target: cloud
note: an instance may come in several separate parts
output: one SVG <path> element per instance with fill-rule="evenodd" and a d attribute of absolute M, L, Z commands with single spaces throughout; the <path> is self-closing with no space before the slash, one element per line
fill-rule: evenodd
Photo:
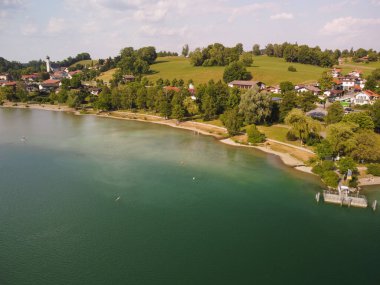
<path fill-rule="evenodd" d="M 238 18 L 242 16 L 249 15 L 258 11 L 263 10 L 270 10 L 275 8 L 276 6 L 275 4 L 271 3 L 255 3 L 253 4 L 245 5 L 238 7 L 232 9 L 232 12 L 228 20 L 229 22 L 233 22 L 236 18 Z"/>
<path fill-rule="evenodd" d="M 271 15 L 270 18 L 272 20 L 290 20 L 294 18 L 293 14 L 289 13 L 278 13 L 280 14 Z"/>
<path fill-rule="evenodd" d="M 66 23 L 65 19 L 61 18 L 57 18 L 53 17 L 54 18 L 50 18 L 47 28 L 47 32 L 53 34 L 59 33 L 65 30 L 66 28 Z"/>
<path fill-rule="evenodd" d="M 376 6 L 380 6 L 380 0 L 372 0 L 371 3 Z"/>
<path fill-rule="evenodd" d="M 149 25 L 145 25 L 141 27 L 139 31 L 143 34 L 149 36 L 165 36 L 169 37 L 176 36 L 184 37 L 187 33 L 188 32 L 188 28 L 186 26 L 181 28 L 159 28 Z"/>
<path fill-rule="evenodd" d="M 21 0 L 0 0 L 0 8 L 1 10 L 6 9 L 18 9 L 23 7 L 25 3 L 25 1 Z"/>
<path fill-rule="evenodd" d="M 343 17 L 341 18 L 337 18 L 325 24 L 323 28 L 319 31 L 323 35 L 328 35 L 332 36 L 337 35 L 351 34 L 355 33 L 356 34 L 364 31 L 364 28 L 372 26 L 376 26 L 380 25 L 380 18 L 363 18 Z"/>

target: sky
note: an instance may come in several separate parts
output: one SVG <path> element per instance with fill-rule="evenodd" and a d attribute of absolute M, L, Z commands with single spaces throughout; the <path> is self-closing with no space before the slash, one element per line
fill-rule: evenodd
<path fill-rule="evenodd" d="M 230 47 L 242 42 L 245 50 L 251 50 L 254 43 L 260 44 L 262 48 L 268 43 L 276 43 L 289 42 L 331 49 L 370 48 L 380 51 L 380 0 L 354 0 L 350 1 L 332 0 L 309 1 L 303 0 L 272 0 L 265 1 L 231 0 L 68 0 L 0 0 L 0 57 L 25 62 L 34 59 L 42 59 L 49 55 L 54 62 L 82 52 L 89 52 L 93 59 L 117 56 L 122 48 L 131 46 L 137 48 L 144 46 L 155 46 L 157 50 L 175 51 L 180 53 L 184 44 L 189 44 L 190 50 L 218 42 Z"/>

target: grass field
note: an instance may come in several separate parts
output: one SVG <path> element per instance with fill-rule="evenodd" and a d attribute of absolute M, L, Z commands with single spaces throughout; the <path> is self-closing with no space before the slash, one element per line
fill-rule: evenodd
<path fill-rule="evenodd" d="M 345 74 L 346 74 L 353 70 L 357 69 L 363 71 L 364 77 L 365 77 L 371 74 L 372 71 L 377 68 L 380 68 L 380 61 L 376 61 L 378 62 L 364 63 L 360 63 L 350 62 L 337 66 L 338 68 L 342 68 L 342 73 Z"/>
<path fill-rule="evenodd" d="M 112 79 L 113 75 L 117 69 L 116 67 L 115 69 L 111 69 L 103 73 L 99 76 L 98 75 L 97 79 L 102 80 L 105 82 L 109 82 Z"/>
<path fill-rule="evenodd" d="M 98 63 L 98 60 L 82 60 L 80 61 L 79 61 L 71 65 L 71 67 L 73 67 L 77 65 L 78 64 L 83 64 L 81 65 L 86 66 L 91 67 L 89 66 L 94 65 Z"/>
<path fill-rule="evenodd" d="M 253 74 L 253 80 L 261 81 L 269 85 L 275 85 L 288 80 L 296 84 L 299 83 L 308 83 L 315 82 L 320 78 L 321 74 L 325 69 L 311 65 L 297 64 L 291 64 L 280 58 L 275 58 L 264 56 L 260 56 L 258 57 L 254 57 L 254 64 L 247 69 Z M 224 67 L 194 67 L 190 64 L 189 59 L 181 57 L 164 57 L 162 58 L 158 58 L 156 63 L 151 66 L 154 74 L 148 76 L 148 78 L 154 81 L 160 78 L 172 80 L 173 78 L 182 79 L 186 82 L 187 80 L 192 79 L 196 84 L 205 83 L 211 79 L 218 80 L 222 79 Z M 289 65 L 293 65 L 297 70 L 297 72 L 290 72 L 287 70 Z"/>

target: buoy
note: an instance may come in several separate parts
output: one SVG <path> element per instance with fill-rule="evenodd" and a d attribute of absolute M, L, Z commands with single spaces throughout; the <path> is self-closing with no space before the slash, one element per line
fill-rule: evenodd
<path fill-rule="evenodd" d="M 193 181 L 194 180 L 197 178 L 193 177 Z"/>

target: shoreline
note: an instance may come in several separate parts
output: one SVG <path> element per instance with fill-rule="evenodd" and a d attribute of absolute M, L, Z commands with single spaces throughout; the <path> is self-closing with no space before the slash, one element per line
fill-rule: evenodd
<path fill-rule="evenodd" d="M 256 149 L 268 154 L 279 157 L 282 163 L 286 166 L 310 175 L 317 176 L 311 170 L 312 168 L 307 166 L 300 160 L 296 158 L 289 153 L 281 152 L 269 148 L 268 145 L 247 145 L 236 142 L 230 138 L 227 138 L 227 132 L 225 128 L 208 124 L 192 121 L 178 122 L 172 119 L 167 120 L 159 116 L 147 114 L 143 114 L 120 111 L 115 111 L 104 113 L 94 113 L 82 114 L 77 110 L 64 105 L 60 106 L 56 105 L 41 104 L 39 105 L 35 104 L 17 103 L 17 107 L 11 103 L 5 103 L 0 107 L 5 108 L 32 109 L 51 111 L 66 112 L 81 116 L 82 115 L 90 115 L 105 118 L 134 121 L 145 122 L 169 126 L 170 127 L 192 131 L 196 134 L 200 134 L 214 137 L 216 139 L 221 143 L 232 146 Z M 362 178 L 359 181 L 359 186 L 367 186 L 380 185 L 380 177 L 375 177 L 374 179 Z M 310 152 L 309 150 L 305 151 L 306 152 Z M 277 141 L 269 140 L 273 142 Z"/>

